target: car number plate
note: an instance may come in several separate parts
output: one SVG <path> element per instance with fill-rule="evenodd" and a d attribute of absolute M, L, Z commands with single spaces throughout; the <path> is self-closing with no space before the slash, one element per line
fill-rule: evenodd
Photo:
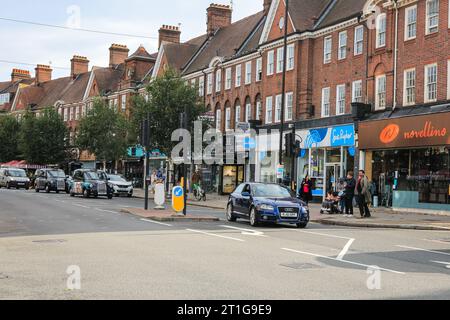
<path fill-rule="evenodd" d="M 294 218 L 298 216 L 299 215 L 295 212 L 282 212 L 281 215 L 281 217 L 290 218 Z"/>

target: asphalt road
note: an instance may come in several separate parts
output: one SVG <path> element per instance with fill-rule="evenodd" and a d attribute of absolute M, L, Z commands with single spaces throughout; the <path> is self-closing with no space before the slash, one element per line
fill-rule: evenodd
<path fill-rule="evenodd" d="M 64 194 L 50 194 L 0 189 L 0 299 L 277 299 L 450 299 L 450 232 L 369 229 L 326 227 L 312 223 L 305 231 L 287 226 L 267 226 L 252 229 L 247 222 L 228 223 L 224 221 L 209 223 L 157 223 L 120 213 L 121 207 L 142 207 L 142 200 L 122 198 L 113 200 L 72 198 Z M 68 269 L 80 270 L 81 290 L 68 290 Z M 223 212 L 210 209 L 190 208 L 192 213 L 224 216 Z"/>

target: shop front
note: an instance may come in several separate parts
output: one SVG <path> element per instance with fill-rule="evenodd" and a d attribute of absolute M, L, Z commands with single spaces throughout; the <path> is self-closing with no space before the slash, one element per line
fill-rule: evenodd
<path fill-rule="evenodd" d="M 440 113 L 401 117 L 381 120 L 360 122 L 359 127 L 359 146 L 364 155 L 366 173 L 376 187 L 376 195 L 381 205 L 404 211 L 418 210 L 423 212 L 427 210 L 440 211 L 450 211 L 450 173 L 449 169 L 450 161 L 450 112 L 442 112 Z"/>
<path fill-rule="evenodd" d="M 339 179 L 345 178 L 349 171 L 354 171 L 355 165 L 355 128 L 353 124 L 339 126 L 297 131 L 296 136 L 301 142 L 301 150 L 297 160 L 297 184 L 299 188 L 301 183 L 306 176 L 310 177 L 313 183 L 313 196 L 320 200 L 324 197 L 328 191 L 336 192 Z"/>

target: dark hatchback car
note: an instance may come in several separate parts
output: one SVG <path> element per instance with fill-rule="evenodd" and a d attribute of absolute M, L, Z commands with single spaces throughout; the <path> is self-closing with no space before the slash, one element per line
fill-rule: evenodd
<path fill-rule="evenodd" d="M 34 183 L 36 193 L 37 192 L 44 191 L 48 193 L 52 191 L 57 193 L 66 191 L 66 176 L 63 170 L 55 169 L 41 169 L 36 171 Z"/>
<path fill-rule="evenodd" d="M 112 199 L 113 193 L 111 189 L 106 182 L 101 179 L 96 171 L 79 169 L 74 172 L 72 179 L 70 183 L 70 190 L 69 192 L 71 197 L 78 195 L 82 195 L 83 197 L 88 198 L 92 196 L 96 198 L 99 197 L 107 197 L 108 199 Z"/>
<path fill-rule="evenodd" d="M 285 187 L 275 184 L 249 183 L 244 183 L 237 187 L 235 191 L 231 194 L 227 207 L 227 221 L 234 222 L 237 218 L 248 219 L 252 226 L 256 226 L 263 222 L 279 224 L 280 223 L 294 224 L 299 228 L 306 228 L 310 218 L 309 209 L 305 203 L 297 198 Z"/>

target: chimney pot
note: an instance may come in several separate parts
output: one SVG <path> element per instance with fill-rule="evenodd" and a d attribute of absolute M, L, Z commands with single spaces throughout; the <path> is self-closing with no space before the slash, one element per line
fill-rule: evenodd
<path fill-rule="evenodd" d="M 110 55 L 110 62 L 109 66 L 112 67 L 116 66 L 125 62 L 126 59 L 128 58 L 129 50 L 126 45 L 116 44 L 112 44 L 110 48 L 109 47 Z"/>
<path fill-rule="evenodd" d="M 181 33 L 180 28 L 176 26 L 165 25 L 161 25 L 163 26 L 159 29 L 159 48 L 163 42 L 176 43 L 180 43 L 180 39 Z"/>
<path fill-rule="evenodd" d="M 71 60 L 71 77 L 75 77 L 80 74 L 87 73 L 89 69 L 89 61 L 87 57 L 76 55 L 75 54 Z"/>
<path fill-rule="evenodd" d="M 30 73 L 28 70 L 24 70 L 15 68 L 12 70 L 11 77 L 11 82 L 16 82 L 22 80 L 29 79 L 31 78 Z"/>
<path fill-rule="evenodd" d="M 207 10 L 207 33 L 210 35 L 214 34 L 219 28 L 223 28 L 231 25 L 232 19 L 232 9 L 229 5 L 225 5 L 217 4 L 212 3 Z"/>
<path fill-rule="evenodd" d="M 38 84 L 52 80 L 52 72 L 53 70 L 47 65 L 38 64 L 36 68 L 35 67 L 36 77 L 36 83 L 38 83 Z"/>

